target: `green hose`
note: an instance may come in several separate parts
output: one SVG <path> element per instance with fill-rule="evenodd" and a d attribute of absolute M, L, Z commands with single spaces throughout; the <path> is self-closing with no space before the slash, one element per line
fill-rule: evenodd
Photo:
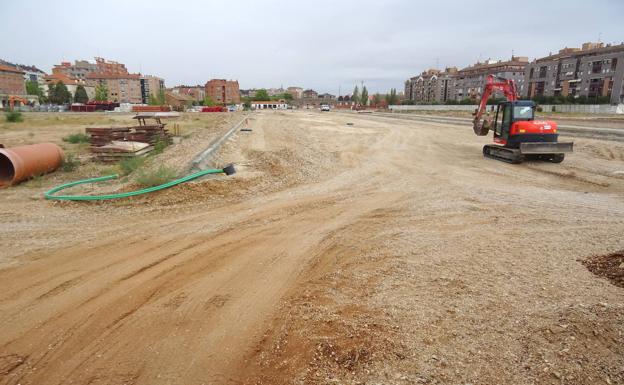
<path fill-rule="evenodd" d="M 117 174 L 100 177 L 81 180 L 64 184 L 56 187 L 44 193 L 45 199 L 71 201 L 90 201 L 116 199 L 124 198 L 139 195 L 150 193 L 171 187 L 200 177 L 208 174 L 223 173 L 230 175 L 234 173 L 232 164 L 223 169 L 214 169 L 204 170 L 164 184 L 157 186 L 129 192 L 115 194 L 99 195 L 52 195 L 57 192 L 80 184 L 93 183 L 118 178 Z"/>

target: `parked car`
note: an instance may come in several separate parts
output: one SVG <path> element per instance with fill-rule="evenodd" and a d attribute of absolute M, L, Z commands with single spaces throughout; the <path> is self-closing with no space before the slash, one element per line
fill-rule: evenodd
<path fill-rule="evenodd" d="M 321 105 L 320 109 L 321 111 L 325 111 L 329 112 L 330 110 L 330 106 L 326 104 L 322 104 L 324 105 Z"/>

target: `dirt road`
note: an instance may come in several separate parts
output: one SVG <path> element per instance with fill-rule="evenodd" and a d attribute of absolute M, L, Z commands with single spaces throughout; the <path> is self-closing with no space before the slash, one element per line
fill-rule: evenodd
<path fill-rule="evenodd" d="M 570 384 L 624 383 L 624 290 L 589 272 L 579 260 L 624 249 L 624 144 L 578 138 L 575 153 L 559 165 L 542 163 L 510 165 L 482 158 L 481 147 L 489 139 L 473 136 L 471 127 L 319 112 L 254 113 L 251 133 L 238 133 L 220 152 L 217 162 L 235 161 L 241 172 L 230 179 L 211 180 L 126 203 L 97 205 L 39 203 L 43 222 L 47 212 L 76 217 L 75 224 L 37 235 L 32 242 L 52 248 L 1 248 L 2 258 L 12 262 L 0 271 L 0 384 L 293 384 L 537 383 Z"/>

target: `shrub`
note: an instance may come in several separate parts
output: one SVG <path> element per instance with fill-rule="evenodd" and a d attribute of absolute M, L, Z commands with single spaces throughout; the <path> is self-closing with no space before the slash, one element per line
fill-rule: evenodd
<path fill-rule="evenodd" d="M 75 133 L 77 134 L 72 134 L 68 136 L 62 138 L 63 141 L 68 142 L 73 144 L 82 143 L 88 143 L 89 141 L 89 136 L 85 134 L 81 133 Z"/>
<path fill-rule="evenodd" d="M 80 163 L 72 154 L 68 154 L 65 158 L 63 162 L 61 167 L 62 171 L 66 172 L 70 172 L 75 170 L 79 165 Z"/>
<path fill-rule="evenodd" d="M 152 152 L 151 151 L 151 155 L 157 155 L 163 152 L 165 149 L 169 144 L 167 141 L 162 138 L 159 138 L 154 145 L 154 148 Z"/>
<path fill-rule="evenodd" d="M 146 171 L 142 170 L 138 173 L 137 180 L 136 178 L 138 184 L 145 187 L 151 187 L 160 185 L 172 181 L 176 176 L 176 171 L 162 164 L 159 168 L 153 171 Z"/>
<path fill-rule="evenodd" d="M 23 116 L 21 112 L 17 111 L 10 111 L 6 113 L 6 121 L 9 122 L 15 123 L 16 122 L 22 122 L 23 120 Z"/>
<path fill-rule="evenodd" d="M 141 167 L 144 163 L 145 159 L 141 157 L 133 157 L 122 160 L 119 164 L 119 167 L 121 170 L 122 175 L 128 175 Z"/>

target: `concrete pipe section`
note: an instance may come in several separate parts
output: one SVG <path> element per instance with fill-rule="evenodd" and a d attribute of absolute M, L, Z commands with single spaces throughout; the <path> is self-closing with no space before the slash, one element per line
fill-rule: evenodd
<path fill-rule="evenodd" d="M 0 188 L 9 186 L 38 175 L 42 175 L 53 171 L 62 165 L 64 158 L 64 154 L 62 150 L 58 145 L 51 143 L 39 143 L 41 144 L 28 145 L 9 148 L 0 148 Z"/>

